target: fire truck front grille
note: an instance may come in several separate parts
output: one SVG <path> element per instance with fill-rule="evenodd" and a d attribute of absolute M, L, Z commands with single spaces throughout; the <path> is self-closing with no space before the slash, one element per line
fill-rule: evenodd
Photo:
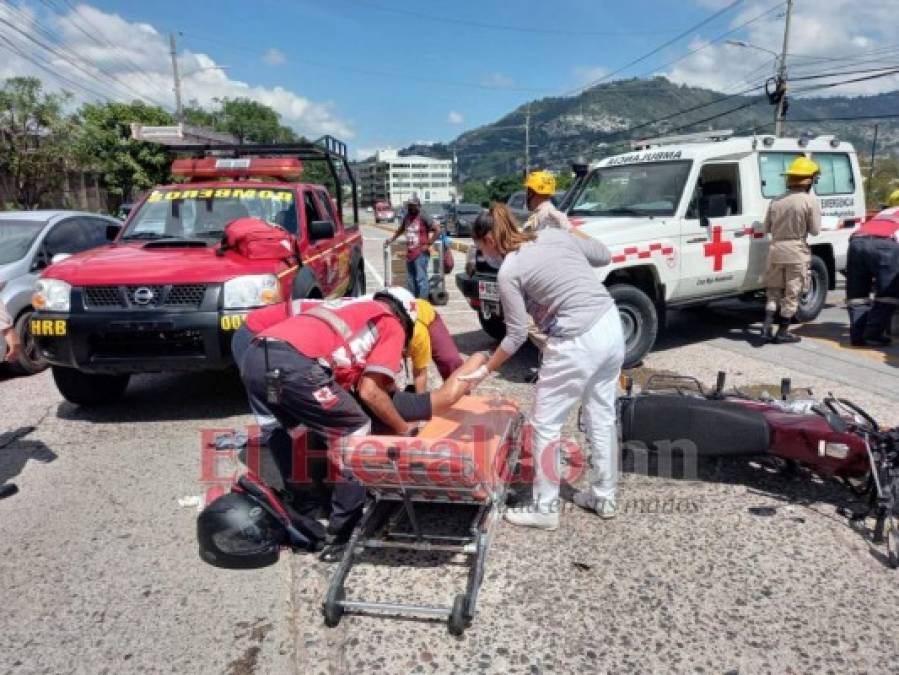
<path fill-rule="evenodd" d="M 88 286 L 83 289 L 84 306 L 86 311 L 108 310 L 112 309 L 133 310 L 170 308 L 182 310 L 189 309 L 199 309 L 203 301 L 207 286 L 203 284 L 176 284 L 174 285 L 134 285 L 112 286 Z"/>

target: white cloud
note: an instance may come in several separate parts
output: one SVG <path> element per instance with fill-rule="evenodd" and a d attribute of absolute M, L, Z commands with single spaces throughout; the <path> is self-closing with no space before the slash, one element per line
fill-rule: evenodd
<path fill-rule="evenodd" d="M 40 78 L 49 89 L 66 89 L 74 94 L 76 102 L 98 99 L 97 92 L 113 100 L 143 99 L 173 111 L 174 99 L 168 37 L 146 23 L 131 22 L 116 14 L 106 13 L 89 5 L 82 4 L 66 14 L 36 15 L 30 8 L 0 3 L 0 16 L 25 34 L 38 37 L 37 27 L 41 26 L 57 34 L 60 40 L 56 47 L 59 53 L 54 55 L 39 47 L 5 24 L 0 24 L 0 35 L 12 42 L 20 53 L 11 53 L 3 49 L 5 43 L 0 39 L 0 79 L 16 76 L 28 75 Z M 337 116 L 330 102 L 312 100 L 279 86 L 265 87 L 230 78 L 225 71 L 209 69 L 219 65 L 211 55 L 181 49 L 178 58 L 182 78 L 182 97 L 185 102 L 194 100 L 206 107 L 214 106 L 214 98 L 247 97 L 271 106 L 282 116 L 282 120 L 300 133 L 313 138 L 323 134 L 332 134 L 347 140 L 355 135 L 351 124 Z M 100 38 L 95 42 L 90 36 Z"/>
<path fill-rule="evenodd" d="M 287 59 L 285 54 L 280 50 L 276 48 L 269 48 L 263 56 L 263 60 L 268 64 L 274 66 L 278 66 L 286 63 Z"/>
<path fill-rule="evenodd" d="M 448 114 L 448 123 L 455 125 L 460 125 L 464 123 L 464 116 L 460 113 L 454 110 L 450 110 Z"/>
<path fill-rule="evenodd" d="M 511 77 L 500 72 L 495 72 L 488 75 L 482 79 L 481 83 L 486 86 L 501 88 L 507 88 L 512 87 L 515 83 Z"/>
<path fill-rule="evenodd" d="M 797 78 L 814 74 L 864 69 L 896 63 L 897 53 L 895 36 L 899 30 L 899 14 L 889 2 L 859 2 L 855 0 L 817 0 L 813 3 L 794 3 L 787 63 L 789 76 Z M 734 46 L 720 42 L 707 47 L 662 72 L 675 82 L 707 87 L 721 91 L 740 91 L 762 82 L 774 73 L 774 55 L 758 49 Z M 800 90 L 810 86 L 865 76 L 861 73 L 827 79 L 795 80 L 791 86 L 792 95 L 853 95 L 872 94 L 899 89 L 899 76 L 885 77 L 801 94 Z M 776 53 L 782 48 L 784 18 L 782 12 L 773 12 L 730 37 Z M 752 0 L 729 22 L 732 28 L 764 13 L 771 5 L 765 0 Z M 707 35 L 695 36 L 689 48 L 694 49 L 707 44 L 709 37 L 722 32 L 718 26 Z M 717 9 L 726 3 L 722 0 L 698 0 L 698 4 Z"/>

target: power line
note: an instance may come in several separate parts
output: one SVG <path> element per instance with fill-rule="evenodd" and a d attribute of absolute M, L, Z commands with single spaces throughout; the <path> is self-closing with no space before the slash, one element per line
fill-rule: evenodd
<path fill-rule="evenodd" d="M 761 14 L 721 34 L 699 47 L 691 50 L 682 56 L 676 59 L 654 67 L 651 71 L 647 71 L 644 75 L 648 75 L 661 69 L 666 68 L 679 62 L 719 42 L 728 36 L 762 19 L 782 7 L 786 2 L 780 1 Z"/>
<path fill-rule="evenodd" d="M 571 95 L 575 94 L 609 80 L 614 76 L 635 65 L 642 62 L 689 35 L 698 29 L 710 23 L 731 10 L 745 0 L 734 0 L 727 5 L 710 16 L 657 47 L 643 55 L 622 66 L 585 86 L 580 87 L 562 95 Z"/>
<path fill-rule="evenodd" d="M 328 62 L 324 62 L 303 58 L 296 58 L 291 55 L 291 61 L 313 66 L 362 74 L 377 77 L 402 79 L 449 86 L 473 88 L 487 90 L 498 90 L 514 92 L 546 93 L 545 89 L 537 88 L 510 86 L 462 81 L 447 80 L 409 74 L 395 73 Z M 213 43 L 223 49 L 228 49 L 259 55 L 259 49 L 250 46 L 230 43 L 225 43 L 218 39 L 190 33 L 182 33 L 183 36 L 195 40 Z"/>
<path fill-rule="evenodd" d="M 344 2 L 358 6 L 383 12 L 406 16 L 442 24 L 449 24 L 481 29 L 533 34 L 594 37 L 605 37 L 626 36 L 642 34 L 656 34 L 675 31 L 655 30 L 595 31 L 586 31 L 569 29 L 536 27 L 491 23 L 445 16 L 438 16 L 412 10 L 384 6 L 369 2 L 365 2 L 358 0 L 344 0 Z"/>
<path fill-rule="evenodd" d="M 65 47 L 61 46 L 57 48 L 42 41 L 22 30 L 0 16 L 0 24 L 2 24 L 30 42 L 45 50 L 81 72 L 88 77 L 113 92 L 119 97 L 124 93 L 128 96 L 132 96 L 157 105 L 159 104 L 144 96 L 119 79 L 113 74 L 102 68 L 87 62 L 75 55 Z M 95 72 L 91 72 L 85 65 L 95 69 L 108 77 L 122 88 L 118 91 L 112 86 L 99 77 Z M 58 40 L 58 36 L 49 35 L 39 26 L 34 26 L 38 34 L 50 40 Z M 18 8 L 9 7 L 18 12 Z M 68 56 L 63 50 L 69 51 Z"/>
<path fill-rule="evenodd" d="M 817 79 L 823 79 L 842 75 L 865 74 L 885 70 L 890 70 L 892 71 L 899 68 L 899 65 L 894 64 L 886 66 L 869 68 L 858 70 L 831 72 L 833 73 L 823 73 L 812 75 L 793 77 L 790 78 L 791 81 L 803 81 Z"/>
<path fill-rule="evenodd" d="M 22 58 L 36 67 L 50 75 L 55 79 L 64 83 L 68 84 L 75 89 L 86 92 L 106 101 L 110 101 L 109 96 L 96 90 L 72 80 L 52 69 L 48 66 L 38 61 L 14 44 L 7 36 L 0 34 L 0 40 L 6 43 L 6 49 Z"/>
<path fill-rule="evenodd" d="M 146 75 L 143 68 L 135 63 L 124 49 L 114 43 L 105 36 L 104 32 L 82 15 L 77 7 L 69 0 L 63 0 L 70 11 L 68 18 L 73 26 L 83 35 L 96 45 L 102 48 L 110 48 L 120 56 L 120 63 L 125 62 L 131 67 L 124 71 L 129 74 L 133 74 L 140 78 L 152 90 L 157 89 L 157 84 Z M 61 7 L 53 0 L 40 0 L 43 5 L 60 16 L 64 15 Z M 84 28 L 81 22 L 82 20 L 93 32 Z M 98 35 L 102 40 L 98 39 Z"/>

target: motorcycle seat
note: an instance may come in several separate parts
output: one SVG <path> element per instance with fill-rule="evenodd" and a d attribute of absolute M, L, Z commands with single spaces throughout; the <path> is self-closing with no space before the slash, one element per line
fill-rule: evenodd
<path fill-rule="evenodd" d="M 749 409 L 730 401 L 672 394 L 645 394 L 621 399 L 621 422 L 622 438 L 625 443 L 642 443 L 649 449 L 658 450 L 661 443 L 670 443 L 683 449 L 683 441 L 689 441 L 695 446 L 698 456 L 741 456 L 765 454 L 771 445 L 772 430 L 761 412 Z"/>

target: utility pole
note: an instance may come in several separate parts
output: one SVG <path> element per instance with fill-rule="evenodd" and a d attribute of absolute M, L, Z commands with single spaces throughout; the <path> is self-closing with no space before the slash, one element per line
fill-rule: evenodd
<path fill-rule="evenodd" d="M 875 170 L 876 152 L 878 136 L 879 125 L 875 123 L 871 152 L 871 161 L 868 178 L 866 189 L 866 196 L 870 196 L 873 188 L 873 182 Z"/>
<path fill-rule="evenodd" d="M 176 122 L 183 123 L 183 112 L 181 94 L 181 83 L 177 60 L 176 39 L 175 33 L 170 33 L 170 52 L 173 72 L 174 88 L 176 111 Z"/>
<path fill-rule="evenodd" d="M 779 99 L 777 103 L 775 115 L 775 137 L 783 137 L 784 133 L 785 120 L 787 101 L 786 97 L 787 83 L 787 72 L 786 65 L 793 0 L 787 0 L 786 5 L 785 26 L 782 52 L 779 61 L 779 68 L 777 78 L 777 88 L 780 93 Z"/>
<path fill-rule="evenodd" d="M 529 160 L 530 154 L 529 129 L 530 125 L 530 102 L 526 106 L 525 141 L 525 176 L 530 172 L 530 164 Z"/>

